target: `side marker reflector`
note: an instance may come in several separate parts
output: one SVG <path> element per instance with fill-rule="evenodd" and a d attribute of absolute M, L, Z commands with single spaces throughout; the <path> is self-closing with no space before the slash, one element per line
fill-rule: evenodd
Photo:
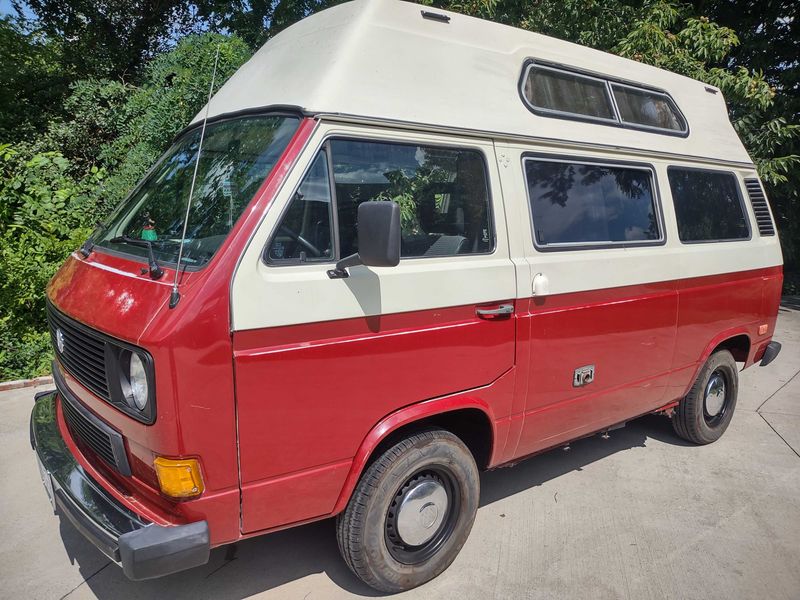
<path fill-rule="evenodd" d="M 165 495 L 175 498 L 188 498 L 200 495 L 205 490 L 198 460 L 193 458 L 183 459 L 170 459 L 162 457 L 158 457 L 153 461 L 161 490 Z"/>

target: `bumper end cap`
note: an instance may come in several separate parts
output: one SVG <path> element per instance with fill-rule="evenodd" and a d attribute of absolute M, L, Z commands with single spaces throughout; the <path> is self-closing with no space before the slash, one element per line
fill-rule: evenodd
<path fill-rule="evenodd" d="M 772 362 L 776 358 L 780 352 L 782 347 L 780 343 L 775 341 L 770 341 L 767 346 L 767 347 L 759 364 L 762 367 L 766 366 Z"/>
<path fill-rule="evenodd" d="M 153 525 L 121 535 L 118 541 L 120 560 L 125 575 L 130 579 L 136 581 L 159 577 L 206 564 L 209 558 L 210 550 L 209 528 L 206 520 L 172 527 Z"/>

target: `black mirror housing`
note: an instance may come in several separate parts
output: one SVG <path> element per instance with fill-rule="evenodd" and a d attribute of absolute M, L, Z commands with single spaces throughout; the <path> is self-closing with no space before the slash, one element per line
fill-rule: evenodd
<path fill-rule="evenodd" d="M 376 267 L 391 267 L 399 265 L 401 246 L 400 208 L 396 202 L 388 201 L 367 201 L 360 204 L 358 208 L 358 253 L 341 259 L 336 265 L 335 269 L 327 272 L 330 278 L 340 278 L 348 276 L 346 268 L 360 264 Z"/>
<path fill-rule="evenodd" d="M 367 266 L 384 267 L 391 267 L 399 265 L 401 245 L 400 210 L 398 203 L 388 201 L 362 202 L 358 208 L 358 254 L 362 263 Z"/>

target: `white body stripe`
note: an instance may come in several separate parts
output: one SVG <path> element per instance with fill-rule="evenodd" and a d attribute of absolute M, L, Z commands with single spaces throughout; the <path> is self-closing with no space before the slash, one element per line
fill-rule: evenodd
<path fill-rule="evenodd" d="M 531 298 L 533 275 L 542 272 L 549 280 L 549 295 L 562 294 L 736 272 L 780 265 L 782 261 L 777 235 L 761 238 L 755 225 L 755 218 L 747 196 L 743 196 L 752 234 L 751 240 L 698 244 L 682 244 L 679 239 L 666 168 L 676 162 L 644 161 L 639 157 L 582 152 L 563 148 L 552 156 L 601 159 L 606 162 L 625 161 L 652 165 L 657 180 L 666 242 L 660 246 L 539 252 L 534 247 L 522 162 L 523 154 L 546 150 L 527 144 L 498 143 L 495 147 L 483 141 L 451 136 L 438 136 L 338 124 L 321 124 L 276 198 L 243 257 L 233 283 L 233 322 L 235 331 L 492 302 L 512 298 Z M 477 149 L 486 155 L 493 206 L 497 250 L 491 255 L 404 259 L 396 268 L 351 267 L 349 278 L 332 280 L 326 274 L 332 263 L 269 267 L 260 258 L 282 212 L 311 162 L 328 136 L 356 138 L 443 145 Z M 746 195 L 742 178 L 756 176 L 753 170 L 736 171 L 742 193 Z"/>

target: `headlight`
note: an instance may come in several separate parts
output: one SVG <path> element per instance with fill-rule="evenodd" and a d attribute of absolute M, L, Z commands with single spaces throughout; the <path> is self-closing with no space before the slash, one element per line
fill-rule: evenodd
<path fill-rule="evenodd" d="M 114 340 L 106 343 L 106 359 L 109 402 L 123 412 L 136 420 L 149 425 L 154 423 L 156 418 L 155 377 L 153 360 L 147 350 Z"/>
<path fill-rule="evenodd" d="M 149 394 L 147 376 L 144 363 L 137 353 L 132 353 L 129 364 L 129 372 L 128 376 L 130 397 L 134 405 L 139 411 L 143 411 L 147 405 Z"/>

